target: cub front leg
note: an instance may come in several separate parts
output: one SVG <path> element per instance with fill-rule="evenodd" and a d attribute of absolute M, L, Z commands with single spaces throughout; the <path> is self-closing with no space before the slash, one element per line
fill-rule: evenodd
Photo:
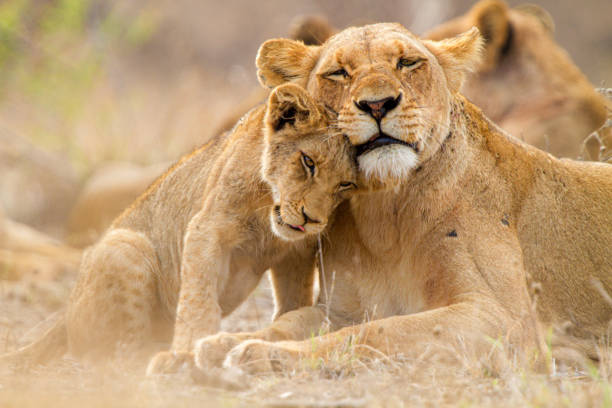
<path fill-rule="evenodd" d="M 147 370 L 148 374 L 175 372 L 186 365 L 193 365 L 192 347 L 195 340 L 219 331 L 222 316 L 222 312 L 218 298 L 218 283 L 220 277 L 229 275 L 230 259 L 230 252 L 222 250 L 222 242 L 215 228 L 210 228 L 207 224 L 207 220 L 215 217 L 206 216 L 203 210 L 193 218 L 188 227 L 183 252 L 181 264 L 181 282 L 176 315 L 173 341 L 170 351 L 158 353 L 151 361 Z"/>
<path fill-rule="evenodd" d="M 194 349 L 196 365 L 202 369 L 221 366 L 229 351 L 245 341 L 254 340 L 273 342 L 285 340 L 302 340 L 318 334 L 325 320 L 324 312 L 318 307 L 311 306 L 288 312 L 278 317 L 270 326 L 254 332 L 236 333 L 221 333 L 203 338 L 197 342 Z"/>
<path fill-rule="evenodd" d="M 271 268 L 271 280 L 274 292 L 275 305 L 274 322 L 268 327 L 254 332 L 232 333 L 219 333 L 204 338 L 198 341 L 195 348 L 196 358 L 196 363 L 200 368 L 213 367 L 219 367 L 230 350 L 242 342 L 251 339 L 260 339 L 269 341 L 292 340 L 300 340 L 318 332 L 323 320 L 322 312 L 318 309 L 312 307 L 314 300 L 315 254 L 316 248 L 310 244 L 304 243 L 304 245 L 292 250 Z M 299 307 L 304 309 L 294 313 Z"/>

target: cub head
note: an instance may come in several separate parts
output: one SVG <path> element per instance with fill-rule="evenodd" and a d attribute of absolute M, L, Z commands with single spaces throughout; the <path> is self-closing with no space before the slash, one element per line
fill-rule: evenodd
<path fill-rule="evenodd" d="M 338 126 L 356 148 L 359 169 L 367 185 L 394 185 L 403 180 L 421 163 L 433 155 L 448 134 L 453 96 L 459 89 L 466 73 L 478 64 L 482 41 L 476 27 L 454 38 L 437 42 L 420 40 L 400 25 L 384 23 L 346 29 L 333 36 L 320 46 L 308 46 L 296 41 L 285 39 L 268 40 L 260 48 L 257 59 L 258 74 L 262 84 L 271 87 L 287 82 L 291 82 L 305 86 L 313 97 L 338 114 Z"/>
<path fill-rule="evenodd" d="M 347 138 L 339 133 L 335 127 L 335 114 L 316 102 L 302 87 L 294 84 L 285 84 L 274 89 L 268 99 L 264 130 L 265 144 L 262 161 L 262 172 L 264 180 L 269 184 L 272 190 L 274 201 L 270 216 L 273 233 L 286 240 L 297 240 L 324 230 L 335 207 L 353 191 L 357 188 L 357 173 L 353 149 Z"/>

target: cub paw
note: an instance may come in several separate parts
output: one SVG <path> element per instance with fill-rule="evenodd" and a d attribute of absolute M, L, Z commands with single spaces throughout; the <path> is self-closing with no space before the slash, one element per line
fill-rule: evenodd
<path fill-rule="evenodd" d="M 221 332 L 217 334 L 205 337 L 197 341 L 194 348 L 195 360 L 197 367 L 204 370 L 216 367 L 221 367 L 225 359 L 228 352 L 242 342 L 248 339 L 245 335 Z"/>
<path fill-rule="evenodd" d="M 295 369 L 300 358 L 300 352 L 284 347 L 278 343 L 267 342 L 262 340 L 247 340 L 232 349 L 228 354 L 223 364 L 224 368 L 237 368 L 244 372 L 249 374 L 266 373 L 286 373 Z"/>
<path fill-rule="evenodd" d="M 151 376 L 163 374 L 174 374 L 180 372 L 190 372 L 195 366 L 194 354 L 190 352 L 178 351 L 179 352 L 165 351 L 156 354 L 150 361 L 147 368 L 146 373 L 147 376 Z"/>

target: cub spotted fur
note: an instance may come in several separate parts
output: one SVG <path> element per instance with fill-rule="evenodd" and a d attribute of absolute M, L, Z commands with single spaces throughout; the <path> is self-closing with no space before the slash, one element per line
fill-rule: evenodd
<path fill-rule="evenodd" d="M 333 115 L 311 98 L 300 86 L 289 84 L 275 89 L 267 105 L 253 110 L 238 124 L 233 132 L 220 137 L 184 158 L 153 184 L 151 188 L 117 219 L 102 239 L 86 253 L 65 316 L 40 341 L 11 356 L 29 357 L 30 362 L 55 354 L 58 350 L 45 350 L 45 346 L 66 347 L 77 357 L 93 360 L 109 356 L 122 345 L 123 350 L 142 351 L 142 358 L 150 354 L 153 341 L 169 342 L 173 332 L 172 351 L 189 351 L 194 340 L 218 331 L 221 318 L 239 306 L 255 287 L 267 269 L 271 269 L 276 303 L 276 315 L 313 303 L 313 274 L 317 235 L 324 230 L 335 207 L 356 185 L 354 163 L 350 143 L 332 129 Z M 150 372 L 164 371 L 174 365 L 173 354 L 161 353 L 152 363 Z"/>

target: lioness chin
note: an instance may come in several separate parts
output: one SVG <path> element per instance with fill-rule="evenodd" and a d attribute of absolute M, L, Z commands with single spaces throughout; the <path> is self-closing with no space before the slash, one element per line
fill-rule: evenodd
<path fill-rule="evenodd" d="M 272 91 L 267 104 L 250 112 L 233 131 L 184 157 L 153 184 L 150 189 L 116 220 L 104 237 L 85 254 L 76 286 L 68 303 L 67 312 L 41 340 L 2 359 L 33 365 L 67 349 L 75 356 L 92 361 L 104 360 L 118 351 L 138 363 L 151 354 L 155 347 L 154 342 L 172 342 L 171 351 L 158 353 L 149 365 L 148 373 L 171 372 L 193 359 L 191 352 L 194 340 L 218 332 L 221 319 L 240 305 L 255 287 L 267 269 L 271 269 L 277 315 L 303 306 L 312 305 L 316 236 L 324 231 L 334 208 L 356 188 L 356 169 L 353 150 L 348 140 L 334 129 L 334 114 L 318 104 L 297 84 L 285 84 Z"/>
<path fill-rule="evenodd" d="M 304 85 L 316 99 L 338 112 L 338 125 L 356 147 L 361 173 L 371 187 L 386 187 L 385 191 L 354 196 L 338 208 L 326 241 L 322 282 L 334 280 L 334 292 L 321 291 L 320 306 L 302 308 L 280 317 L 267 329 L 271 332 L 281 330 L 294 340 L 275 343 L 257 340 L 242 343 L 229 353 L 224 364 L 255 372 L 293 368 L 301 358 L 322 362 L 350 347 L 351 357 L 379 357 L 384 355 L 415 359 L 433 351 L 458 356 L 483 356 L 502 365 L 510 356 L 538 369 L 545 366 L 541 327 L 572 322 L 568 330 L 576 339 L 604 339 L 612 311 L 601 291 L 612 292 L 612 165 L 557 159 L 505 133 L 459 93 L 465 73 L 477 65 L 483 42 L 475 28 L 457 37 L 440 41 L 421 40 L 397 24 L 376 24 L 342 31 L 317 48 L 286 39 L 269 40 L 262 45 L 256 58 L 261 83 L 272 87 L 289 81 Z M 326 314 L 336 332 L 302 341 L 306 333 L 317 333 Z M 527 282 L 539 282 L 537 307 L 534 311 Z M 214 338 L 199 347 L 216 347 Z M 586 351 L 595 357 L 595 346 Z"/>

